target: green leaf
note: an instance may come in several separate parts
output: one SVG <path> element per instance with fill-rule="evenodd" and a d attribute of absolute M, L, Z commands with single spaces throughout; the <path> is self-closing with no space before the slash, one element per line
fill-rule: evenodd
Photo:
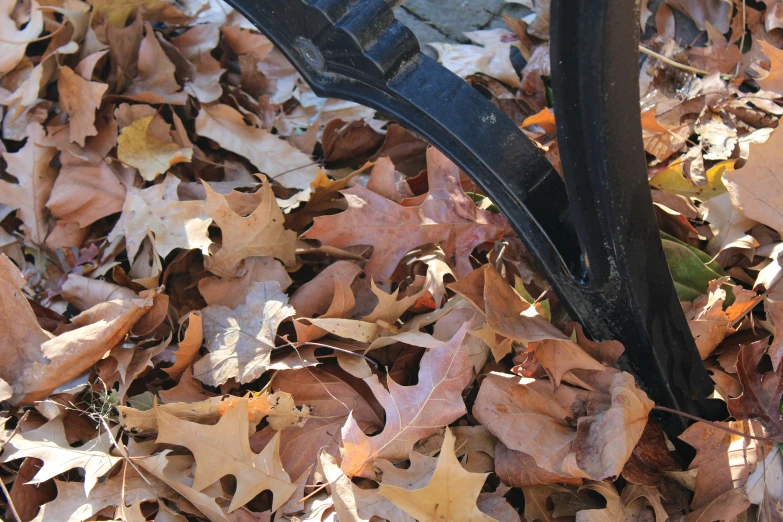
<path fill-rule="evenodd" d="M 703 252 L 672 237 L 661 231 L 662 243 L 672 277 L 674 282 L 678 297 L 680 301 L 691 301 L 706 293 L 710 282 L 727 275 L 719 265 L 708 255 Z M 729 291 L 727 295 L 727 302 L 733 299 L 733 294 Z"/>

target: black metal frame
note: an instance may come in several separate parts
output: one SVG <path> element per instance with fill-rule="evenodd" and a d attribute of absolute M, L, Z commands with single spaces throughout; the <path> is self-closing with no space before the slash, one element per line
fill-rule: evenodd
<path fill-rule="evenodd" d="M 582 323 L 593 338 L 620 340 L 628 354 L 621 360 L 658 404 L 701 416 L 712 416 L 708 396 L 714 387 L 703 366 L 678 301 L 660 241 L 647 180 L 639 114 L 638 73 L 638 6 L 627 0 L 552 1 L 551 10 L 552 79 L 556 120 L 565 184 L 543 155 L 504 114 L 458 77 L 422 53 L 412 32 L 394 18 L 392 8 L 399 0 L 227 0 L 268 36 L 293 64 L 317 95 L 359 102 L 392 117 L 442 151 L 464 170 L 503 212 L 557 292 L 572 317 Z M 687 423 L 680 417 L 663 419 L 669 435 L 677 435 Z"/>

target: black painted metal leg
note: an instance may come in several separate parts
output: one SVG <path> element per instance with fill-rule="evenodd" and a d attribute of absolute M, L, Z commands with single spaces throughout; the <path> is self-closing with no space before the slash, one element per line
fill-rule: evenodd
<path fill-rule="evenodd" d="M 572 317 L 581 322 L 595 339 L 619 339 L 626 347 L 625 363 L 656 403 L 698 415 L 710 415 L 705 397 L 713 390 L 680 308 L 659 239 L 646 174 L 639 119 L 637 42 L 638 32 L 634 2 L 616 0 L 552 1 L 552 66 L 558 134 L 566 186 L 544 157 L 510 120 L 461 79 L 421 53 L 414 35 L 394 18 L 391 8 L 398 0 L 228 0 L 274 42 L 291 61 L 319 96 L 354 100 L 393 117 L 440 149 L 467 173 L 504 213 L 556 290 Z M 677 417 L 666 425 L 671 436 L 680 432 L 687 424 Z"/>

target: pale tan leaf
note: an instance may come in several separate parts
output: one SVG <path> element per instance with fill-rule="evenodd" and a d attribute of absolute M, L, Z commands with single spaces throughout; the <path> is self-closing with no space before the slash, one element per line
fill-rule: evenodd
<path fill-rule="evenodd" d="M 271 353 L 275 345 L 277 328 L 284 319 L 294 315 L 294 309 L 288 304 L 288 296 L 281 291 L 278 282 L 255 282 L 251 285 L 245 303 L 232 310 L 223 306 L 209 306 L 202 310 L 203 324 L 205 344 L 210 353 L 194 364 L 194 376 L 206 384 L 216 386 L 224 383 L 230 378 L 236 378 L 242 383 L 251 381 L 261 376 L 267 369 L 271 361 Z"/>
<path fill-rule="evenodd" d="M 285 229 L 283 216 L 267 181 L 263 180 L 262 190 L 263 198 L 253 213 L 246 217 L 240 216 L 232 210 L 225 197 L 215 192 L 208 184 L 204 183 L 207 196 L 206 211 L 222 230 L 222 244 L 219 251 L 207 258 L 207 268 L 214 273 L 226 277 L 234 277 L 237 266 L 244 258 L 259 256 L 266 256 L 278 258 L 287 265 L 292 265 L 295 257 L 296 233 Z"/>
<path fill-rule="evenodd" d="M 495 519 L 480 511 L 476 503 L 488 473 L 470 473 L 463 468 L 455 454 L 454 437 L 448 427 L 434 473 L 426 486 L 419 489 L 410 490 L 382 483 L 378 494 L 390 499 L 393 504 L 417 520 L 446 520 L 458 522 L 491 521 Z"/>
<path fill-rule="evenodd" d="M 241 401 L 238 405 L 230 410 L 213 426 L 197 424 L 180 419 L 157 409 L 159 432 L 157 442 L 184 446 L 194 454 L 197 465 L 193 488 L 200 491 L 214 482 L 229 474 L 236 478 L 237 488 L 229 508 L 230 512 L 244 505 L 260 492 L 270 489 L 275 497 L 272 506 L 273 511 L 285 503 L 294 492 L 296 488 L 280 463 L 279 450 L 279 435 L 275 436 L 260 454 L 256 454 L 251 451 L 248 438 L 248 410 L 246 401 Z"/>
<path fill-rule="evenodd" d="M 308 189 L 310 182 L 318 175 L 319 168 L 310 158 L 292 145 L 263 129 L 247 125 L 239 112 L 225 104 L 203 105 L 196 120 L 196 133 L 213 140 L 226 149 L 247 158 L 260 172 L 274 179 L 287 188 Z"/>
<path fill-rule="evenodd" d="M 592 509 L 579 511 L 576 515 L 576 522 L 610 522 L 623 521 L 625 516 L 625 510 L 620 498 L 614 486 L 608 482 L 591 482 L 581 487 L 580 490 L 587 489 L 594 491 L 604 497 L 606 501 L 606 507 L 602 509 Z"/>
<path fill-rule="evenodd" d="M 373 459 L 406 460 L 413 446 L 418 440 L 433 433 L 440 427 L 447 425 L 466 413 L 461 393 L 472 377 L 472 367 L 468 354 L 468 346 L 465 342 L 466 326 L 462 327 L 451 339 L 440 347 L 428 350 L 423 357 L 420 364 L 418 383 L 414 386 L 401 386 L 392 380 L 387 381 L 388 391 L 381 385 L 376 375 L 365 380 L 386 412 L 386 424 L 382 432 L 372 437 L 365 435 L 352 414 L 342 429 L 344 453 L 341 468 L 349 475 L 373 476 L 371 465 Z"/>
<path fill-rule="evenodd" d="M 37 2 L 33 0 L 29 5 L 30 15 L 24 27 L 19 27 L 16 21 L 11 16 L 17 5 L 16 0 L 1 0 L 0 5 L 0 32 L 3 36 L 0 42 L 0 76 L 4 76 L 12 71 L 22 60 L 25 56 L 27 45 L 38 37 L 44 28 L 43 19 L 43 14 Z"/>
<path fill-rule="evenodd" d="M 82 522 L 94 516 L 106 507 L 117 506 L 123 501 L 130 503 L 156 500 L 160 497 L 172 498 L 168 485 L 153 477 L 141 476 L 129 466 L 125 470 L 96 485 L 90 493 L 89 497 L 85 494 L 83 485 L 78 482 L 65 482 L 54 479 L 58 493 L 57 498 L 51 502 L 44 504 L 32 522 Z"/>
<path fill-rule="evenodd" d="M 320 465 L 326 479 L 330 486 L 337 515 L 341 521 L 352 522 L 368 521 L 373 517 L 378 517 L 393 522 L 414 522 L 414 519 L 387 499 L 380 495 L 377 489 L 368 490 L 357 487 L 342 471 L 333 456 L 321 450 L 319 457 Z"/>
<path fill-rule="evenodd" d="M 200 492 L 192 487 L 193 479 L 186 475 L 184 471 L 191 463 L 189 457 L 175 456 L 169 457 L 170 450 L 166 450 L 161 453 L 138 461 L 139 465 L 146 471 L 184 497 L 212 522 L 229 522 L 229 518 L 216 502 L 215 498 L 205 493 Z"/>
<path fill-rule="evenodd" d="M 122 215 L 109 236 L 109 240 L 113 241 L 121 236 L 125 236 L 128 257 L 134 260 L 144 239 L 150 236 L 158 256 L 165 257 L 175 248 L 192 249 L 200 249 L 206 256 L 210 243 L 207 230 L 212 220 L 207 214 L 205 203 L 197 201 L 180 202 L 177 193 L 178 179 L 169 173 L 162 183 L 143 189 L 128 187 Z"/>
<path fill-rule="evenodd" d="M 38 484 L 74 468 L 83 468 L 85 473 L 84 491 L 87 496 L 95 486 L 99 479 L 110 471 L 114 465 L 123 459 L 109 455 L 114 434 L 109 434 L 104 430 L 96 433 L 94 438 L 78 448 L 71 447 L 67 442 L 62 416 L 58 416 L 37 429 L 17 434 L 5 444 L 1 462 L 30 457 L 39 458 L 44 464 L 29 483 Z"/>
<path fill-rule="evenodd" d="M 741 169 L 726 171 L 723 175 L 723 180 L 731 196 L 733 206 L 746 217 L 764 224 L 779 232 L 783 232 L 783 191 L 780 187 L 783 182 L 783 175 L 779 169 L 773 167 L 780 162 L 780 152 L 783 148 L 783 132 L 775 131 L 765 143 L 753 145 L 750 150 L 750 155 L 745 165 Z"/>

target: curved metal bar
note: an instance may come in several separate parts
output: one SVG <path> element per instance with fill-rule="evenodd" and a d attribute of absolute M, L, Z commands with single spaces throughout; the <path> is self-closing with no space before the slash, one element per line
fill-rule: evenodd
<path fill-rule="evenodd" d="M 696 415 L 710 415 L 705 398 L 712 390 L 676 296 L 658 235 L 645 168 L 638 111 L 637 16 L 632 2 L 625 0 L 593 0 L 577 2 L 552 1 L 552 66 L 559 142 L 564 167 L 565 185 L 541 153 L 508 118 L 465 82 L 420 52 L 417 40 L 406 27 L 394 19 L 388 0 L 228 0 L 278 46 L 319 96 L 354 100 L 395 118 L 430 142 L 459 165 L 503 212 L 550 281 L 572 317 L 581 322 L 595 339 L 619 339 L 626 347 L 625 363 L 657 403 Z M 687 426 L 683 419 L 674 418 L 666 426 L 672 436 Z"/>

